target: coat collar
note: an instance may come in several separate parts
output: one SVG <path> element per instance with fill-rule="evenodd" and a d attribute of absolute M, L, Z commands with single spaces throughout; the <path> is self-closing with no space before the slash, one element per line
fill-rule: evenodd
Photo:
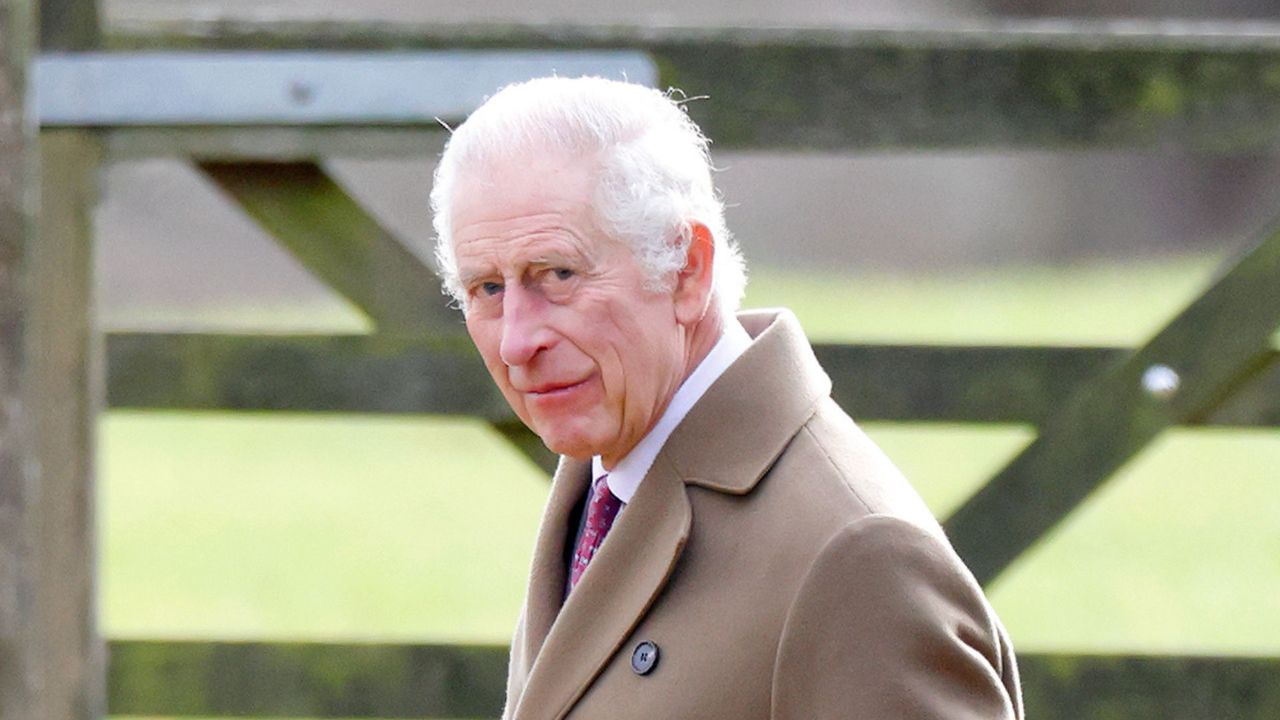
<path fill-rule="evenodd" d="M 785 311 L 743 313 L 738 316 L 755 342 L 707 391 L 671 436 L 575 590 L 561 606 L 566 571 L 564 561 L 571 511 L 589 483 L 591 462 L 563 458 L 558 468 L 536 542 L 524 614 L 523 657 L 531 665 L 513 716 L 517 720 L 549 720 L 563 718 L 601 672 L 646 613 L 668 581 L 689 536 L 693 520 L 687 484 L 732 494 L 748 494 L 830 389 L 830 382 L 819 366 L 795 318 Z"/>
<path fill-rule="evenodd" d="M 831 382 L 816 359 L 794 315 L 786 310 L 744 312 L 737 316 L 754 340 L 750 348 L 716 381 L 673 434 L 662 452 L 687 484 L 733 494 L 748 494 L 802 425 L 814 413 L 818 402 L 831 394 Z"/>

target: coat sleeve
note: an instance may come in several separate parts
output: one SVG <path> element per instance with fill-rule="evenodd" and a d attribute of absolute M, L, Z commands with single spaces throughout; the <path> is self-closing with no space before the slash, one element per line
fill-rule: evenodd
<path fill-rule="evenodd" d="M 790 608 L 776 656 L 772 698 L 772 717 L 777 720 L 859 719 L 1021 719 L 1023 715 L 1016 665 L 1006 635 L 973 578 L 941 534 L 888 516 L 871 516 L 849 525 L 832 539 L 817 557 Z"/>

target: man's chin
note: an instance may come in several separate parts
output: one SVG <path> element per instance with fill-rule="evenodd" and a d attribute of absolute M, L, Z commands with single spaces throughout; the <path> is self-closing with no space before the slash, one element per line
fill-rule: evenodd
<path fill-rule="evenodd" d="M 551 431 L 547 430 L 540 431 L 534 427 L 534 432 L 538 435 L 547 449 L 557 454 L 576 459 L 589 459 L 599 453 L 594 442 L 590 439 L 576 434 Z"/>

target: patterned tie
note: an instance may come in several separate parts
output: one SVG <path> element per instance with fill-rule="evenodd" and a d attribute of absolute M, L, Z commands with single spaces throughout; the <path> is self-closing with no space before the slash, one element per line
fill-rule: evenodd
<path fill-rule="evenodd" d="M 589 563 L 603 542 L 623 504 L 609 489 L 606 474 L 594 483 L 591 497 L 586 510 L 586 521 L 574 553 L 570 570 L 569 587 L 570 591 L 576 586 Z"/>

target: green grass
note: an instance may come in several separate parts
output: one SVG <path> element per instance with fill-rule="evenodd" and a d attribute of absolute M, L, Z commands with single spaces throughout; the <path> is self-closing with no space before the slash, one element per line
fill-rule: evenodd
<path fill-rule="evenodd" d="M 101 423 L 102 508 L 105 520 L 103 614 L 107 634 L 122 637 L 293 638 L 479 641 L 504 641 L 514 618 L 512 608 L 523 587 L 528 555 L 547 486 L 538 471 L 481 423 L 463 420 L 306 415 L 255 415 L 110 412 Z"/>
<path fill-rule="evenodd" d="M 1184 430 L 1168 433 L 1138 457 L 1041 544 L 1019 560 L 993 589 L 992 600 L 1025 649 L 1262 654 L 1280 655 L 1280 463 L 1280 431 L 1229 432 Z"/>
<path fill-rule="evenodd" d="M 1020 650 L 1100 652 L 1168 652 L 1250 654 L 1280 654 L 1280 454 L 1280 431 L 1176 430 L 1167 433 L 1137 457 L 1048 536 L 1021 558 L 988 590 L 992 600 Z M 944 517 L 1033 436 L 1027 428 L 868 423 L 868 432 L 908 475 L 935 512 Z"/>
<path fill-rule="evenodd" d="M 103 536 L 102 614 L 105 631 L 112 637 L 282 638 L 505 642 L 514 621 L 546 485 L 539 472 L 482 424 L 458 418 L 114 412 L 101 420 L 100 457 Z M 1280 653 L 1280 432 L 1177 431 L 1152 446 L 994 585 L 991 596 L 1020 649 Z M 1123 266 L 1036 269 L 917 280 L 888 276 L 840 277 L 761 271 L 755 274 L 748 305 L 791 305 L 815 340 L 1129 344 L 1145 338 L 1200 290 L 1217 264 L 1213 258 L 1194 257 Z M 867 429 L 908 474 L 937 513 L 949 512 L 1032 437 L 1028 428 L 878 424 Z"/>
<path fill-rule="evenodd" d="M 929 277 L 914 277 L 880 273 L 859 276 L 762 270 L 751 275 L 746 302 L 747 307 L 787 306 L 797 314 L 812 341 L 915 342 L 958 344 L 1037 344 L 1124 345 L 1142 342 L 1204 289 L 1213 277 L 1220 259 L 1204 255 L 1156 258 L 1139 262 L 1085 264 L 1056 267 L 1037 266 L 967 271 Z"/>

